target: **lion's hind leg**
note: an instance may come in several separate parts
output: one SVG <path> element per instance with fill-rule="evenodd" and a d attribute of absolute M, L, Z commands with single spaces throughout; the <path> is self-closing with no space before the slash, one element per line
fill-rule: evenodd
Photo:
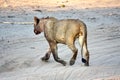
<path fill-rule="evenodd" d="M 78 50 L 75 46 L 74 42 L 76 41 L 74 40 L 75 38 L 70 36 L 69 38 L 68 36 L 66 43 L 71 50 L 72 50 L 73 54 L 72 58 L 70 59 L 70 63 L 68 64 L 73 65 L 74 64 L 77 56 Z"/>
<path fill-rule="evenodd" d="M 70 61 L 70 65 L 73 65 L 75 62 L 77 56 L 78 50 L 75 46 L 76 45 L 68 45 L 68 47 L 72 50 L 73 54 L 73 55 Z"/>

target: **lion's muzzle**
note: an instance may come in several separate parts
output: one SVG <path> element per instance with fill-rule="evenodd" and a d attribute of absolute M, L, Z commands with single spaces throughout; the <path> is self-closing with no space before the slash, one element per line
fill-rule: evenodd
<path fill-rule="evenodd" d="M 34 30 L 34 33 L 37 35 L 41 33 L 42 32 Z"/>

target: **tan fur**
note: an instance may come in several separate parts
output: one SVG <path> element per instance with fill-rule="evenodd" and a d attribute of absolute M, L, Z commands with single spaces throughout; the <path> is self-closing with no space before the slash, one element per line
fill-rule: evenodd
<path fill-rule="evenodd" d="M 83 64 L 84 62 L 87 67 L 89 64 L 89 53 L 87 47 L 87 28 L 85 24 L 81 21 L 77 19 L 67 19 L 59 20 L 53 17 L 50 17 L 38 19 L 37 17 L 34 17 L 34 30 L 35 34 L 40 34 L 38 33 L 44 32 L 44 34 L 50 46 L 50 48 L 46 55 L 41 59 L 44 60 L 48 60 L 50 56 L 50 53 L 52 52 L 54 59 L 58 62 L 64 64 L 62 65 L 66 65 L 66 62 L 62 60 L 58 57 L 57 50 L 57 44 L 60 43 L 68 45 L 68 46 L 72 51 L 74 53 L 70 61 L 70 65 L 73 65 L 75 62 L 78 50 L 75 46 L 74 43 L 77 37 L 78 39 L 79 37 L 79 42 L 81 46 L 81 51 Z M 51 49 L 51 52 L 50 51 Z"/>

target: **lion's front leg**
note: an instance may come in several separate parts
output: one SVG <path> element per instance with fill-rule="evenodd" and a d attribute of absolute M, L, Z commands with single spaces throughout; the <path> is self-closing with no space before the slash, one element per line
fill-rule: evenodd
<path fill-rule="evenodd" d="M 40 58 L 43 60 L 41 61 L 45 61 L 49 60 L 51 53 L 51 49 L 49 48 L 44 57 Z"/>
<path fill-rule="evenodd" d="M 51 50 L 52 53 L 55 61 L 60 63 L 64 65 L 65 66 L 66 66 L 66 62 L 58 57 L 57 49 L 57 45 L 56 42 L 49 42 Z"/>

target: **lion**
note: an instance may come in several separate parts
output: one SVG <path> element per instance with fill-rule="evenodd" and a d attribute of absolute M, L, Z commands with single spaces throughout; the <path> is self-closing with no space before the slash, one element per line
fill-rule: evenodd
<path fill-rule="evenodd" d="M 45 55 L 45 56 L 41 58 L 44 62 L 45 61 L 49 60 L 51 54 L 51 52 L 53 56 L 55 61 L 60 63 L 64 65 L 65 67 L 66 63 L 66 62 L 60 58 L 58 56 L 57 47 L 58 49 L 57 44 L 62 43 L 60 44 L 64 44 L 66 45 L 72 50 L 73 54 L 72 58 L 70 59 L 70 63 L 68 64 L 72 65 L 74 64 L 78 53 L 78 50 L 75 45 L 75 41 L 78 37 L 79 39 L 79 43 L 81 46 L 81 50 L 82 62 L 83 62 L 85 66 L 89 66 L 89 53 L 87 45 L 87 29 L 86 24 L 82 21 L 78 19 L 65 19 L 59 20 L 53 17 L 39 18 L 35 16 L 34 19 L 34 33 L 37 35 L 41 33 L 42 32 L 44 32 L 44 35 L 49 44 L 49 49 Z"/>

